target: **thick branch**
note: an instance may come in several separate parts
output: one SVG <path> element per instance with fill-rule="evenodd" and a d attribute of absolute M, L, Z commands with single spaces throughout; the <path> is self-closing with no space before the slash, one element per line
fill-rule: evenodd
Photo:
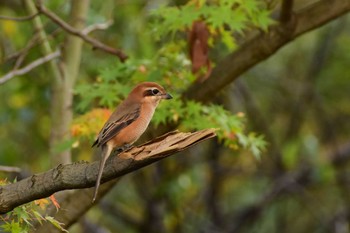
<path fill-rule="evenodd" d="M 123 62 L 127 59 L 127 55 L 122 51 L 120 49 L 116 49 L 106 45 L 95 39 L 86 35 L 84 32 L 77 29 L 71 26 L 51 11 L 44 6 L 38 2 L 37 7 L 38 11 L 49 18 L 50 19 L 64 30 L 69 33 L 71 34 L 79 37 L 85 41 L 93 46 L 93 48 L 99 49 L 108 53 L 118 56 L 121 61 Z"/>
<path fill-rule="evenodd" d="M 75 164 L 60 165 L 55 168 L 43 173 L 34 175 L 28 178 L 15 183 L 0 187 L 0 214 L 5 213 L 22 204 L 38 199 L 47 197 L 58 191 L 72 189 L 86 188 L 94 186 L 96 179 L 98 170 L 99 162 L 90 163 L 84 162 L 73 163 Z M 106 182 L 141 168 L 173 154 L 183 150 L 198 143 L 215 136 L 215 132 L 212 128 L 206 130 L 198 131 L 193 133 L 171 132 L 142 145 L 125 152 L 117 156 L 112 156 L 107 163 L 103 173 L 102 182 Z"/>
<path fill-rule="evenodd" d="M 24 67 L 20 69 L 14 70 L 1 77 L 0 78 L 0 85 L 3 84 L 14 77 L 17 76 L 25 74 L 29 72 L 35 68 L 41 65 L 58 57 L 61 55 L 60 51 L 56 51 L 56 52 L 49 54 L 48 55 L 43 57 L 36 60 Z"/>
<path fill-rule="evenodd" d="M 232 82 L 249 69 L 258 63 L 264 60 L 276 52 L 280 48 L 301 35 L 322 25 L 346 13 L 350 10 L 350 0 L 321 0 L 297 12 L 287 24 L 282 24 L 271 27 L 267 33 L 263 33 L 257 36 L 243 45 L 236 51 L 232 53 L 225 58 L 216 66 L 208 79 L 201 84 L 195 83 L 184 93 L 185 98 L 193 99 L 204 102 L 209 101 L 227 85 Z"/>

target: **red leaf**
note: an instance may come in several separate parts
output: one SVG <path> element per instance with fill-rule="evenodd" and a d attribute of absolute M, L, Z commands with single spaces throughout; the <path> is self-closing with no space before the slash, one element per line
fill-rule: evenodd
<path fill-rule="evenodd" d="M 49 197 L 53 204 L 56 208 L 56 210 L 59 210 L 60 208 L 59 202 L 58 204 L 56 197 L 55 199 L 54 195 L 52 195 Z"/>
<path fill-rule="evenodd" d="M 211 72 L 211 66 L 208 54 L 209 46 L 208 48 L 209 31 L 205 23 L 201 21 L 194 21 L 191 29 L 189 32 L 188 40 L 190 57 L 192 64 L 192 73 L 197 75 L 197 81 L 202 82 L 207 79 Z"/>

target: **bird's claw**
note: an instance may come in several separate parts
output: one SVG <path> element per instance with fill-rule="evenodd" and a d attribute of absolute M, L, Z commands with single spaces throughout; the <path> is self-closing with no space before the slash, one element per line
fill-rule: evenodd
<path fill-rule="evenodd" d="M 118 154 L 129 150 L 133 148 L 133 147 L 135 147 L 130 144 L 126 144 L 122 146 L 117 149 Z"/>

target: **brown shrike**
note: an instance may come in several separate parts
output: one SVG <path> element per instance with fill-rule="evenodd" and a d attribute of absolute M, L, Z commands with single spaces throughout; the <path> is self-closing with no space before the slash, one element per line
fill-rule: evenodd
<path fill-rule="evenodd" d="M 116 148 L 123 150 L 131 146 L 144 132 L 148 126 L 156 108 L 158 105 L 161 99 L 170 99 L 173 97 L 166 92 L 164 88 L 158 84 L 153 82 L 145 82 L 140 84 L 139 84 L 132 90 L 128 96 L 116 109 L 112 114 L 104 125 L 98 136 L 97 140 L 93 143 L 92 147 L 97 145 L 97 147 L 101 146 L 102 150 L 98 176 L 96 182 L 94 196 L 92 201 L 94 202 L 96 198 L 105 163 L 112 151 Z"/>

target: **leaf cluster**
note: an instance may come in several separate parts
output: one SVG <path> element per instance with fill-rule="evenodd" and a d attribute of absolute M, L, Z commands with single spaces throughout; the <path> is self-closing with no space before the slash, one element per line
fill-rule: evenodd
<path fill-rule="evenodd" d="M 158 8 L 151 13 L 150 18 L 151 31 L 153 38 L 163 38 L 167 41 L 159 47 L 154 57 L 143 59 L 130 59 L 124 63 L 112 62 L 99 70 L 99 75 L 91 82 L 79 83 L 74 90 L 78 98 L 77 110 L 85 114 L 76 118 L 72 127 L 72 134 L 78 143 L 81 137 L 90 139 L 97 134 L 106 119 L 100 109 L 92 109 L 93 106 L 105 107 L 109 109 L 115 108 L 126 96 L 134 85 L 143 81 L 150 81 L 157 82 L 164 86 L 175 98 L 170 102 L 160 104 L 152 121 L 155 126 L 168 123 L 173 123 L 183 130 L 198 130 L 210 127 L 217 128 L 218 137 L 228 148 L 235 149 L 240 147 L 248 148 L 255 156 L 259 155 L 266 145 L 262 137 L 255 134 L 246 132 L 244 113 L 234 114 L 217 104 L 205 105 L 197 102 L 181 100 L 181 94 L 196 80 L 196 76 L 191 72 L 191 62 L 186 54 L 187 46 L 186 38 L 181 36 L 174 40 L 167 40 L 167 36 L 185 32 L 191 27 L 193 22 L 200 20 L 206 22 L 212 38 L 217 37 L 231 49 L 235 46 L 233 34 L 256 28 L 264 30 L 272 23 L 269 9 L 259 0 L 230 0 L 198 1 L 190 1 L 181 7 L 165 6 Z M 69 142 L 72 147 L 74 142 Z"/>
<path fill-rule="evenodd" d="M 256 28 L 266 31 L 267 29 L 273 22 L 270 16 L 270 10 L 264 5 L 262 1 L 256 0 L 224 0 L 210 1 L 197 0 L 191 1 L 180 7 L 175 6 L 173 7 L 165 6 L 158 8 L 152 12 L 153 22 L 151 26 L 153 34 L 159 39 L 163 38 L 168 35 L 172 35 L 173 38 L 176 32 L 185 32 L 190 29 L 193 22 L 198 21 L 204 21 L 209 29 L 212 41 L 218 35 L 219 35 L 218 39 L 230 49 L 234 49 L 237 45 L 235 41 L 234 34 L 242 34 L 246 31 Z"/>
<path fill-rule="evenodd" d="M 41 224 L 44 222 L 49 222 L 62 232 L 69 232 L 64 229 L 61 223 L 51 216 L 41 214 L 44 213 L 50 203 L 49 198 L 44 199 L 40 199 L 17 207 L 12 211 L 7 214 L 0 217 L 1 222 L 0 227 L 2 230 L 2 232 L 21 233 L 29 232 L 35 230 L 35 223 Z M 0 185 L 8 184 L 8 182 L 4 181 L 0 181 Z"/>
<path fill-rule="evenodd" d="M 76 89 L 77 96 L 82 97 L 78 105 L 80 111 L 87 111 L 86 113 L 76 118 L 72 127 L 72 134 L 78 142 L 82 137 L 91 139 L 98 131 L 107 119 L 108 111 L 96 108 L 90 109 L 93 103 L 108 108 L 115 107 L 128 93 L 133 85 L 142 81 L 154 81 L 163 85 L 174 97 L 170 102 L 160 104 L 151 122 L 156 126 L 161 124 L 172 123 L 176 124 L 182 131 L 197 130 L 208 128 L 218 128 L 217 134 L 220 140 L 228 147 L 232 149 L 238 149 L 240 145 L 252 151 L 255 156 L 258 156 L 265 147 L 265 143 L 262 137 L 251 133 L 246 134 L 244 113 L 233 114 L 219 105 L 215 104 L 206 105 L 193 101 L 188 101 L 181 99 L 181 92 L 185 90 L 195 79 L 189 68 L 190 63 L 186 57 L 182 52 L 182 46 L 175 43 L 170 43 L 163 47 L 154 58 L 146 60 L 130 60 L 125 63 L 116 63 L 102 70 L 94 83 L 79 84 Z"/>

